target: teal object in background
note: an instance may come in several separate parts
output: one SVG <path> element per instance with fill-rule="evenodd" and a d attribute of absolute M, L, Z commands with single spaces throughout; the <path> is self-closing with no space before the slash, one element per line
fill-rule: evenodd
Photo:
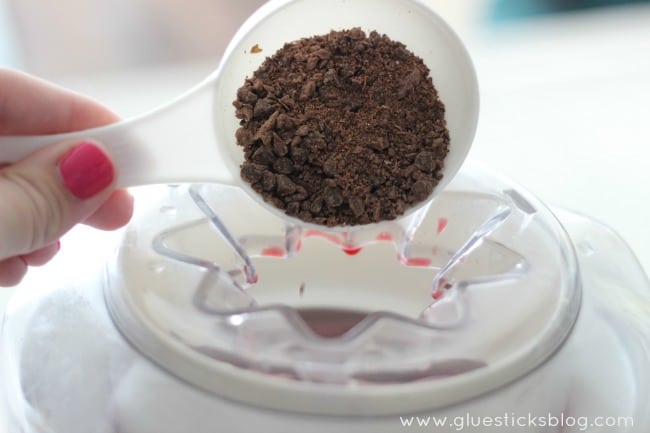
<path fill-rule="evenodd" d="M 491 13 L 492 20 L 499 21 L 515 20 L 537 16 L 605 7 L 616 6 L 638 3 L 650 3 L 648 0 L 495 0 Z"/>

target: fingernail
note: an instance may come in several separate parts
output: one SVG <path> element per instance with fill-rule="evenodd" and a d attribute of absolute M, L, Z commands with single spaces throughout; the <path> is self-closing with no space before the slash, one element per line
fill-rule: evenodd
<path fill-rule="evenodd" d="M 87 199 L 98 193 L 111 184 L 114 178 L 114 169 L 112 163 L 102 150 L 94 144 L 89 142 L 84 142 L 73 148 L 60 162 L 59 167 L 65 187 L 76 197 L 82 199 Z"/>

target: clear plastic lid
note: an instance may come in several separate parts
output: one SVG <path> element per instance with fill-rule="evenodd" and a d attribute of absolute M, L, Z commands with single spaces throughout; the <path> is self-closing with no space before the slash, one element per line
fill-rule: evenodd
<path fill-rule="evenodd" d="M 349 414 L 401 413 L 439 407 L 480 395 L 519 378 L 539 366 L 564 342 L 576 319 L 580 303 L 580 282 L 573 248 L 563 228 L 548 209 L 520 187 L 474 164 L 464 169 L 434 202 L 409 218 L 344 232 L 316 231 L 286 224 L 260 207 L 238 189 L 211 185 L 171 186 L 131 224 L 107 273 L 106 293 L 111 314 L 123 334 L 148 357 L 173 374 L 205 390 L 232 399 L 271 408 L 310 413 Z"/>

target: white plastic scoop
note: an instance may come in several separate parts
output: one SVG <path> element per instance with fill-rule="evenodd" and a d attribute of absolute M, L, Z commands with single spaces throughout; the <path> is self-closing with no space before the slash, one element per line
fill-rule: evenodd
<path fill-rule="evenodd" d="M 450 151 L 446 159 L 442 180 L 433 191 L 431 197 L 446 186 L 458 171 L 470 148 L 477 124 L 478 108 L 478 87 L 473 65 L 461 41 L 446 23 L 421 0 L 272 0 L 261 7 L 243 24 L 230 43 L 217 69 L 201 83 L 171 102 L 144 115 L 104 127 L 71 133 L 43 136 L 0 137 L 0 162 L 14 162 L 43 146 L 62 140 L 95 139 L 106 145 L 116 164 L 118 186 L 123 187 L 151 184 L 191 182 L 216 183 L 242 187 L 260 203 L 275 214 L 299 224 L 306 225 L 264 202 L 240 177 L 240 165 L 243 161 L 243 150 L 236 144 L 235 133 L 239 125 L 232 105 L 237 91 L 266 58 L 290 41 L 338 30 L 360 27 L 367 32 L 374 30 L 406 45 L 408 49 L 423 59 L 429 69 L 440 98 L 446 107 L 446 119 L 450 137 Z M 416 205 L 407 211 L 407 216 L 420 206 Z M 256 44 L 262 51 L 250 50 Z"/>

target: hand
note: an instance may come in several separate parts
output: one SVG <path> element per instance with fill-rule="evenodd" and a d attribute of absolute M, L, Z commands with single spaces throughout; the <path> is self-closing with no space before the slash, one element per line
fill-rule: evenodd
<path fill-rule="evenodd" d="M 81 222 L 100 229 L 112 230 L 125 225 L 131 217 L 133 210 L 133 200 L 126 190 L 115 189 L 115 172 L 112 161 L 100 143 L 86 142 L 61 142 L 46 147 L 13 164 L 3 163 L 0 148 L 0 286 L 18 285 L 30 267 L 46 264 L 59 250 L 59 238 L 76 224 Z M 24 135 L 49 134 L 81 130 L 112 123 L 119 119 L 116 115 L 92 100 L 19 72 L 0 69 L 0 135 Z"/>

